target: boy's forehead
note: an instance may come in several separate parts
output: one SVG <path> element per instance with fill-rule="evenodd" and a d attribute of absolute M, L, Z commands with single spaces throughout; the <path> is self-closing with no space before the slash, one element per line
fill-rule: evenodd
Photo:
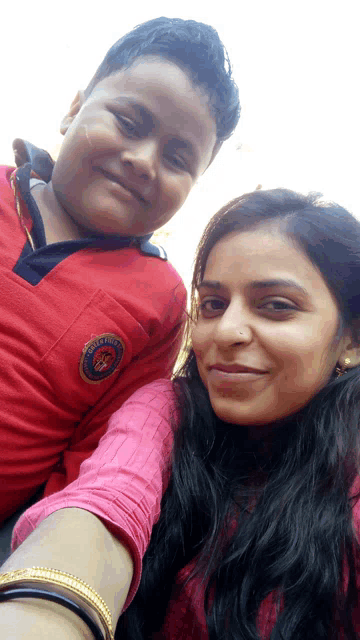
<path fill-rule="evenodd" d="M 188 81 L 194 88 L 198 86 L 192 80 L 190 71 L 168 58 L 157 55 L 145 55 L 136 58 L 127 65 L 114 71 L 109 75 L 101 79 L 94 88 L 93 91 L 98 87 L 104 84 L 116 84 L 119 80 L 127 78 L 141 78 L 141 76 L 147 79 L 149 75 L 157 75 L 159 79 L 170 74 L 180 85 L 184 83 L 184 78 L 187 78 Z"/>
<path fill-rule="evenodd" d="M 142 96 L 161 100 L 167 99 L 176 103 L 180 109 L 183 102 L 181 98 L 189 93 L 196 94 L 206 110 L 210 112 L 209 105 L 209 97 L 205 90 L 194 83 L 189 72 L 168 59 L 157 56 L 144 56 L 135 60 L 130 66 L 120 69 L 103 79 L 95 86 L 93 93 L 111 94 L 112 97 L 118 93 L 121 97 L 124 93 L 133 91 Z"/>

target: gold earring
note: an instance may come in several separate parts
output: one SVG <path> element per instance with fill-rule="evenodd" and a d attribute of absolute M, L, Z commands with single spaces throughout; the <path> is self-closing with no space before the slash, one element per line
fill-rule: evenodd
<path fill-rule="evenodd" d="M 339 365 L 335 370 L 336 378 L 340 377 L 346 372 L 347 368 L 347 367 L 351 362 L 350 357 L 349 359 L 348 357 L 344 359 L 344 365 Z"/>

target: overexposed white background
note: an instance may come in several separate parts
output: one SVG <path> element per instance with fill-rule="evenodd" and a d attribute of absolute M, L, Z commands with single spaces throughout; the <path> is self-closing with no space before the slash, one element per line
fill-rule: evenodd
<path fill-rule="evenodd" d="M 122 35 L 140 22 L 163 15 L 204 21 L 216 28 L 228 50 L 240 92 L 242 111 L 240 123 L 233 138 L 226 143 L 213 164 L 199 181 L 185 205 L 159 236 L 173 263 L 188 283 L 190 277 L 192 258 L 201 232 L 210 216 L 228 200 L 261 184 L 265 188 L 283 186 L 304 192 L 317 191 L 347 207 L 360 219 L 359 172 L 360 113 L 358 4 L 356 0 L 225 0 L 215 3 L 204 0 L 182 0 L 177 7 L 166 0 L 154 0 L 150 3 L 89 0 L 40 0 L 36 3 L 20 0 L 2 7 L 0 28 L 1 92 L 0 163 L 13 163 L 11 144 L 14 137 L 22 137 L 55 154 L 61 141 L 59 124 L 77 90 L 85 87 L 109 47 Z"/>

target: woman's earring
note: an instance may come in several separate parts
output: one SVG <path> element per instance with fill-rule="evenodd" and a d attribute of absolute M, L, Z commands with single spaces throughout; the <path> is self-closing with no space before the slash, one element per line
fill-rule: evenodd
<path fill-rule="evenodd" d="M 342 376 L 346 371 L 351 362 L 350 358 L 346 357 L 344 361 L 344 365 L 336 367 L 335 371 L 336 377 L 337 378 Z"/>

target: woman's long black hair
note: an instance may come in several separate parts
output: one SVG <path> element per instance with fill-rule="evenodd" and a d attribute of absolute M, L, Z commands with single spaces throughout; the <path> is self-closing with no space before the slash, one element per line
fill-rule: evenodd
<path fill-rule="evenodd" d="M 272 455 L 265 458 L 248 437 L 245 427 L 223 423 L 213 412 L 207 392 L 200 379 L 194 354 L 191 350 L 184 365 L 174 382 L 182 414 L 180 427 L 176 429 L 172 478 L 163 500 L 161 516 L 155 528 L 145 557 L 141 585 L 133 602 L 120 620 L 117 631 L 118 639 L 145 640 L 161 629 L 178 571 L 194 559 L 194 574 L 198 575 L 206 586 L 205 609 L 210 640 L 258 640 L 257 617 L 260 605 L 271 593 L 278 605 L 277 621 L 271 636 L 272 640 L 318 640 L 341 637 L 350 640 L 360 637 L 354 628 L 352 613 L 357 601 L 355 556 L 360 552 L 351 520 L 355 497 L 350 493 L 359 468 L 360 372 L 356 367 L 338 378 L 332 377 L 324 388 L 299 412 L 276 425 L 277 435 Z M 338 340 L 351 328 L 354 344 L 359 344 L 360 292 L 360 223 L 345 210 L 337 205 L 321 203 L 315 195 L 306 197 L 287 190 L 278 189 L 247 194 L 226 205 L 208 224 L 198 249 L 193 280 L 193 312 L 196 316 L 196 290 L 203 277 L 208 256 L 214 245 L 228 233 L 245 230 L 265 223 L 274 225 L 300 247 L 318 269 L 336 299 L 339 312 Z M 255 489 L 249 481 L 254 471 L 261 471 L 265 480 Z"/>

